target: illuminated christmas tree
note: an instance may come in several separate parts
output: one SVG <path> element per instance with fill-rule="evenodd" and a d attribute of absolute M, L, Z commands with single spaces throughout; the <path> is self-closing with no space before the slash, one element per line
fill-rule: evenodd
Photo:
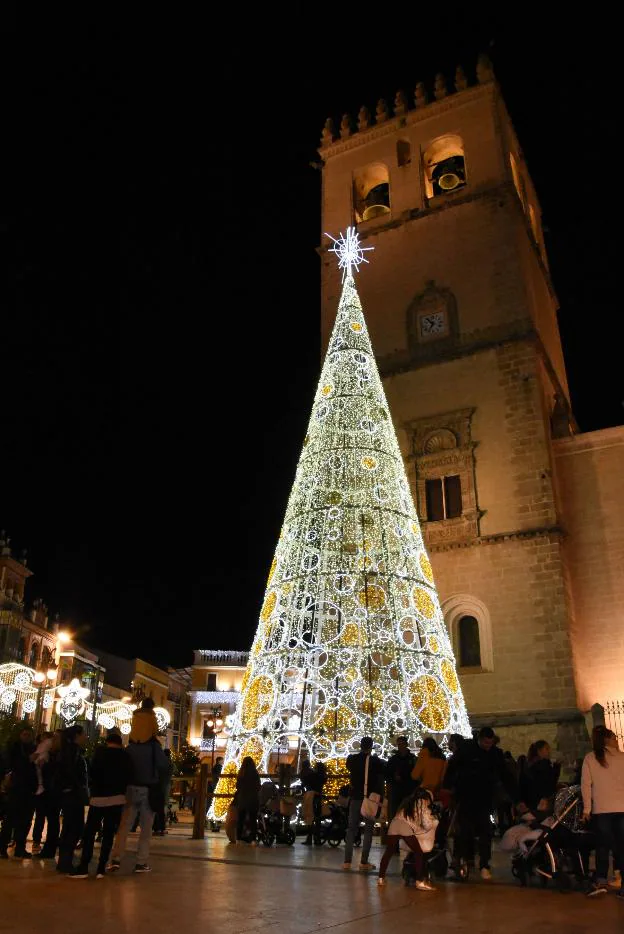
<path fill-rule="evenodd" d="M 286 513 L 268 579 L 263 605 L 228 743 L 224 768 L 217 792 L 233 794 L 233 778 L 243 757 L 250 754 L 262 772 L 279 751 L 326 762 L 330 771 L 340 771 L 363 735 L 372 735 L 378 754 L 389 755 L 395 735 L 407 734 L 413 744 L 429 733 L 445 744 L 449 733 L 471 734 L 451 646 L 437 596 L 431 568 L 352 273 L 366 257 L 353 228 L 333 246 L 344 272 L 342 295 Z M 223 815 L 228 801 L 215 799 L 215 817 Z"/>

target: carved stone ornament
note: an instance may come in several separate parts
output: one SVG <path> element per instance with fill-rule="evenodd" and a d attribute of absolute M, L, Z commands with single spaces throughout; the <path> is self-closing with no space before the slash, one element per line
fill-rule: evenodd
<path fill-rule="evenodd" d="M 408 109 L 407 103 L 407 99 L 405 94 L 401 89 L 395 94 L 394 105 L 394 112 L 396 116 L 402 116 L 406 114 Z"/>
<path fill-rule="evenodd" d="M 349 114 L 345 114 L 342 118 L 340 128 L 340 135 L 343 140 L 350 137 L 352 130 L 351 118 Z"/>
<path fill-rule="evenodd" d="M 362 131 L 370 126 L 371 122 L 369 109 L 365 106 L 362 106 L 359 111 L 358 116 L 358 130 Z"/>
<path fill-rule="evenodd" d="M 426 89 L 424 84 L 422 81 L 417 83 L 414 96 L 415 104 L 416 108 L 424 107 L 428 102 L 428 97 Z"/>
<path fill-rule="evenodd" d="M 465 73 L 461 65 L 458 65 L 456 69 L 455 78 L 455 88 L 457 92 L 462 91 L 466 89 L 468 85 Z"/>
<path fill-rule="evenodd" d="M 447 89 L 446 80 L 443 74 L 438 73 L 435 78 L 434 91 L 434 95 L 437 100 L 441 100 L 447 96 Z"/>
<path fill-rule="evenodd" d="M 327 118 L 324 125 L 322 132 L 321 141 L 321 146 L 326 146 L 331 145 L 334 139 L 335 135 L 334 125 L 331 118 Z"/>
<path fill-rule="evenodd" d="M 379 123 L 385 122 L 388 119 L 389 115 L 387 104 L 384 99 L 380 99 L 377 104 L 376 111 L 376 122 Z"/>

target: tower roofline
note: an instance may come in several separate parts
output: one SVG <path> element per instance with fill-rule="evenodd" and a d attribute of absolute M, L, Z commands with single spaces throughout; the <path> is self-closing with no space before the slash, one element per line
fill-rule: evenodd
<path fill-rule="evenodd" d="M 324 126 L 318 151 L 324 161 L 328 159 L 395 132 L 399 129 L 414 125 L 439 115 L 460 105 L 466 104 L 481 97 L 496 97 L 499 90 L 489 59 L 482 55 L 477 66 L 477 84 L 469 86 L 460 65 L 455 76 L 454 90 L 449 90 L 441 73 L 436 76 L 434 90 L 435 100 L 429 101 L 427 90 L 422 82 L 417 83 L 414 98 L 414 106 L 409 108 L 405 92 L 397 91 L 391 116 L 386 103 L 383 99 L 378 102 L 374 118 L 364 106 L 359 111 L 356 129 L 350 114 L 343 115 L 338 136 L 335 131 L 332 119 L 328 118 Z"/>

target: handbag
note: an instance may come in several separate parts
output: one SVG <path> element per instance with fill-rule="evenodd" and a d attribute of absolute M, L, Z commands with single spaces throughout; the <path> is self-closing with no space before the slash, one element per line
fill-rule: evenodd
<path fill-rule="evenodd" d="M 366 759 L 364 781 L 364 797 L 362 801 L 360 812 L 362 817 L 367 820 L 371 820 L 376 817 L 381 804 L 381 796 L 377 793 L 372 793 L 368 796 L 368 773 L 369 769 L 370 755 L 366 755 Z"/>

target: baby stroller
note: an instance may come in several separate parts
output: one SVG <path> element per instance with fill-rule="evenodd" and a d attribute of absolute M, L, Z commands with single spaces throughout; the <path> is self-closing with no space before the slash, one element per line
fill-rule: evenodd
<path fill-rule="evenodd" d="M 321 830 L 321 842 L 327 842 L 330 847 L 337 848 L 346 837 L 347 823 L 347 815 L 343 806 L 342 808 L 335 799 L 329 799 L 322 804 L 320 832 Z"/>
<path fill-rule="evenodd" d="M 290 819 L 296 812 L 296 804 L 293 797 L 288 795 L 280 795 L 277 786 L 273 783 L 273 789 L 265 789 L 269 782 L 262 786 L 261 795 L 261 800 L 257 824 L 257 841 L 270 848 L 275 843 L 291 846 L 295 841 L 295 832 L 290 824 Z"/>
<path fill-rule="evenodd" d="M 550 880 L 562 891 L 583 887 L 587 883 L 589 854 L 595 845 L 594 835 L 584 829 L 582 822 L 582 802 L 580 785 L 573 785 L 562 789 L 556 794 L 553 816 L 540 823 L 536 822 L 530 826 L 541 831 L 525 850 L 512 859 L 512 873 L 524 887 L 536 876 L 544 888 Z"/>

